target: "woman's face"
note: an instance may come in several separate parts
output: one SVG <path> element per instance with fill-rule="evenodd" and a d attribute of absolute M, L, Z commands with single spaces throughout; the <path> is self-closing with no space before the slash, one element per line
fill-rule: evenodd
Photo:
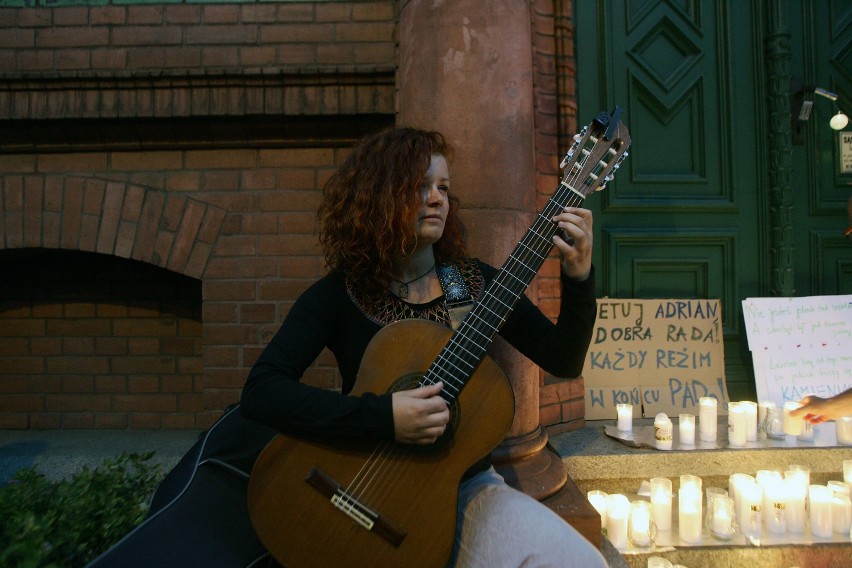
<path fill-rule="evenodd" d="M 448 193 L 450 185 L 448 166 L 445 156 L 433 154 L 431 158 L 430 166 L 427 172 L 421 188 L 422 201 L 417 216 L 415 232 L 417 237 L 417 249 L 426 246 L 430 246 L 441 238 L 449 210 L 449 202 Z"/>

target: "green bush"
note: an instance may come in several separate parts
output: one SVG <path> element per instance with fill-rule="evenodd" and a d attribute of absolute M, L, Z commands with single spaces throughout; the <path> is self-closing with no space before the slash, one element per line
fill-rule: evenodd
<path fill-rule="evenodd" d="M 155 452 L 122 454 L 113 459 L 108 459 L 95 469 L 84 468 L 70 479 L 54 482 L 48 480 L 32 468 L 20 470 L 9 483 L 0 488 L 0 566 L 27 568 L 32 567 L 66 567 L 83 566 L 107 549 L 143 520 L 148 510 L 150 498 L 163 476 L 160 464 L 149 463 Z"/>

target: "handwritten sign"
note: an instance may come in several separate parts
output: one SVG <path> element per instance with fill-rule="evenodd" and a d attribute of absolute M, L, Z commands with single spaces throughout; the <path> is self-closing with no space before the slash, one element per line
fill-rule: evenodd
<path fill-rule="evenodd" d="M 798 298 L 752 298 L 742 301 L 749 346 L 753 358 L 758 399 L 772 401 L 780 407 L 787 401 L 797 401 L 809 394 L 825 397 L 832 396 L 852 387 L 852 295 L 814 296 Z"/>
<path fill-rule="evenodd" d="M 844 131 L 838 133 L 840 160 L 840 174 L 852 174 L 852 131 Z"/>
<path fill-rule="evenodd" d="M 585 383 L 585 416 L 587 420 L 616 418 L 616 403 L 633 403 L 635 417 L 652 416 L 664 411 L 671 416 L 686 412 L 697 414 L 698 399 L 705 396 L 715 397 L 720 401 L 719 412 L 723 414 L 728 398 L 726 385 L 720 302 L 716 300 L 650 300 L 598 299 L 596 325 L 583 372 Z"/>

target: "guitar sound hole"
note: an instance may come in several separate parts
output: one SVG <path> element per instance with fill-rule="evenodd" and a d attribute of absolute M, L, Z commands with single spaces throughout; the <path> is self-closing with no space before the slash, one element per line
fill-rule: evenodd
<path fill-rule="evenodd" d="M 407 451 L 418 453 L 433 453 L 444 449 L 452 440 L 455 431 L 459 423 L 461 410 L 457 398 L 450 404 L 450 418 L 444 433 L 432 444 L 428 445 L 414 444 L 399 444 L 400 447 L 404 447 Z M 423 377 L 422 373 L 409 373 L 396 380 L 387 391 L 390 393 L 418 388 Z"/>

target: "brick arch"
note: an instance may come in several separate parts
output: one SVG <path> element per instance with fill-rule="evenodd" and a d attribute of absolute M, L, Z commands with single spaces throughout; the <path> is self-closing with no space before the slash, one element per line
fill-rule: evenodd
<path fill-rule="evenodd" d="M 53 248 L 102 253 L 145 262 L 178 273 L 201 279 L 225 218 L 225 210 L 185 196 L 145 186 L 92 177 L 60 175 L 29 175 L 2 179 L 2 229 L 0 233 L 0 249 L 29 248 Z"/>

